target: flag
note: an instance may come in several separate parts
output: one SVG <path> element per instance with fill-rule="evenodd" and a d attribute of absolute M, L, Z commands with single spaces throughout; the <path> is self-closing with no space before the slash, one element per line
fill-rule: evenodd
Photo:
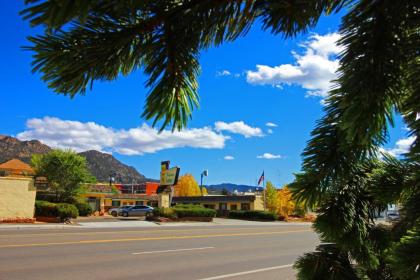
<path fill-rule="evenodd" d="M 264 170 L 258 181 L 258 187 L 261 183 L 262 181 L 263 183 L 264 179 Z"/>

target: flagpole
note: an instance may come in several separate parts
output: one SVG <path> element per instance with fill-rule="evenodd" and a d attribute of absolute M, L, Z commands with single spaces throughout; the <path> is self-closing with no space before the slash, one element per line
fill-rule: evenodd
<path fill-rule="evenodd" d="M 266 194 L 265 179 L 265 173 L 263 169 L 263 187 L 264 199 L 263 197 L 264 201 L 264 211 L 266 211 Z"/>

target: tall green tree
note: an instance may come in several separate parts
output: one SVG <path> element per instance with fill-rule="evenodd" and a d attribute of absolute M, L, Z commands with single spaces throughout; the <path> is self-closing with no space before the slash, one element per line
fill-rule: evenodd
<path fill-rule="evenodd" d="M 90 173 L 87 167 L 86 158 L 70 150 L 62 151 L 64 150 L 55 150 L 43 155 L 33 155 L 31 164 L 34 168 L 37 175 L 46 177 L 48 182 L 49 188 L 55 195 L 55 201 L 60 202 L 73 203 L 77 201 L 78 197 L 83 191 L 82 183 L 90 183 L 95 181 L 95 179 Z"/>
<path fill-rule="evenodd" d="M 277 190 L 271 181 L 267 181 L 265 191 L 265 200 L 266 208 L 271 212 L 277 213 L 278 202 L 278 199 Z"/>
<path fill-rule="evenodd" d="M 324 118 L 319 120 L 303 153 L 302 170 L 290 186 L 297 200 L 319 209 L 315 227 L 322 239 L 334 244 L 320 249 L 298 261 L 299 279 L 419 279 L 419 272 L 412 260 L 402 252 L 420 252 L 417 239 L 412 237 L 418 230 L 417 222 L 420 217 L 420 106 L 419 5 L 417 0 L 246 0 L 240 1 L 188 0 L 137 1 L 125 0 L 63 0 L 59 1 L 25 0 L 29 7 L 21 13 L 32 25 L 44 27 L 44 33 L 28 38 L 33 43 L 27 48 L 34 52 L 33 70 L 41 72 L 43 80 L 58 93 L 73 96 L 84 93 L 96 80 L 114 80 L 121 74 L 126 75 L 140 67 L 149 77 L 147 84 L 150 89 L 143 115 L 164 127 L 172 124 L 172 129 L 183 129 L 198 103 L 199 54 L 201 50 L 244 36 L 255 21 L 261 21 L 263 29 L 289 37 L 315 26 L 320 16 L 346 8 L 340 29 L 342 51 L 337 80 L 326 101 Z M 401 115 L 415 140 L 408 153 L 400 161 L 389 157 L 378 161 L 378 150 L 388 139 L 388 126 L 392 124 L 396 113 Z M 376 226 L 373 214 L 391 202 L 399 202 L 403 207 L 400 221 L 387 228 Z"/>

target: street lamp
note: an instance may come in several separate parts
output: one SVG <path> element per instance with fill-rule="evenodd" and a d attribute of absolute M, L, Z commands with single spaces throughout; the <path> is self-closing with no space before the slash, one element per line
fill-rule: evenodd
<path fill-rule="evenodd" d="M 203 177 L 206 176 L 207 178 L 208 174 L 208 170 L 204 170 L 201 174 L 201 180 L 200 189 L 202 192 L 203 182 Z"/>
<path fill-rule="evenodd" d="M 115 182 L 115 178 L 116 174 L 115 172 L 110 172 L 109 175 L 109 185 L 112 186 L 112 183 Z"/>

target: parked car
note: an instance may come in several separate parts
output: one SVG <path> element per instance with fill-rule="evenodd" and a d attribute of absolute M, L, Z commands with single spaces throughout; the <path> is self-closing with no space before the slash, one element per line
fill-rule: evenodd
<path fill-rule="evenodd" d="M 137 205 L 138 206 L 133 206 L 129 208 L 124 209 L 118 214 L 124 217 L 137 216 L 146 216 L 150 215 L 153 211 L 153 207 L 149 206 Z"/>
<path fill-rule="evenodd" d="M 123 209 L 131 208 L 133 206 L 131 205 L 124 205 L 126 206 L 122 206 L 117 208 L 112 208 L 108 210 L 108 213 L 113 216 L 116 217 L 120 214 Z"/>
<path fill-rule="evenodd" d="M 397 213 L 389 213 L 387 216 L 387 220 L 390 222 L 395 221 L 399 219 L 399 214 Z"/>

